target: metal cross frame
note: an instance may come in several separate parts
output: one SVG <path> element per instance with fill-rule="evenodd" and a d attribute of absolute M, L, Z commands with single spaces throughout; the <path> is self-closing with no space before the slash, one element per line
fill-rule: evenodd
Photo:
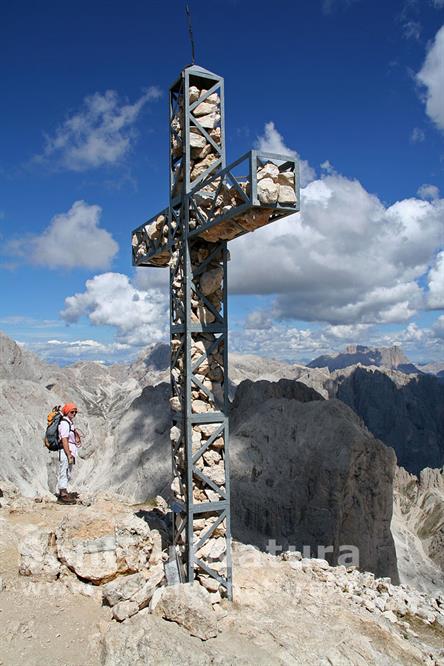
<path fill-rule="evenodd" d="M 173 540 L 181 580 L 191 582 L 196 578 L 214 595 L 232 596 L 228 408 L 228 378 L 227 241 L 300 210 L 298 161 L 292 157 L 253 150 L 227 167 L 225 157 L 224 78 L 195 65 L 184 68 L 170 90 L 170 206 L 132 232 L 133 265 L 138 266 L 170 266 L 171 407 L 173 424 L 171 431 L 173 484 Z"/>

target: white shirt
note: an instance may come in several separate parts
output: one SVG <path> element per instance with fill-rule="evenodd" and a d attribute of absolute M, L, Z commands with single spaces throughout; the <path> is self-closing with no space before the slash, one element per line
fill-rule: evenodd
<path fill-rule="evenodd" d="M 72 456 L 75 458 L 77 455 L 78 448 L 76 444 L 75 434 L 75 430 L 73 424 L 71 420 L 68 416 L 63 416 L 63 417 L 59 424 L 58 429 L 59 438 L 68 438 L 69 448 Z"/>

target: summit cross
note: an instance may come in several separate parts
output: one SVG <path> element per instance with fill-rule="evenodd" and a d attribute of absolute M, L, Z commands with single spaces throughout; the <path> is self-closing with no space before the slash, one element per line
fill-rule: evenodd
<path fill-rule="evenodd" d="M 300 210 L 298 162 L 294 157 L 252 150 L 227 167 L 225 157 L 224 78 L 194 64 L 184 68 L 170 90 L 170 195 L 169 206 L 132 232 L 133 266 L 169 267 L 170 277 L 171 412 L 172 424 L 170 435 L 172 449 L 173 533 L 174 554 L 180 580 L 191 582 L 196 579 L 215 597 L 220 594 L 232 599 L 231 534 L 228 411 L 229 407 L 228 382 L 227 241 Z"/>

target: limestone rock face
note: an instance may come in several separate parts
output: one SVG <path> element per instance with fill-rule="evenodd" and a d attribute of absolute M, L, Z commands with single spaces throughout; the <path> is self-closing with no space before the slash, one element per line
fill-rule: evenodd
<path fill-rule="evenodd" d="M 444 387 L 435 376 L 425 375 L 409 378 L 406 375 L 404 385 L 399 386 L 395 379 L 388 376 L 386 372 L 358 367 L 349 376 L 337 379 L 337 397 L 351 407 L 363 420 L 365 424 L 374 435 L 395 450 L 399 465 L 412 473 L 417 474 L 426 467 L 439 468 L 444 465 Z"/>
<path fill-rule="evenodd" d="M 107 442 L 107 446 L 96 450 L 86 466 L 82 460 L 79 465 L 80 472 L 82 462 L 84 466 L 84 483 L 99 490 L 111 489 L 137 502 L 145 501 L 149 497 L 164 493 L 170 482 L 171 466 L 168 437 L 170 428 L 170 388 L 168 384 L 162 383 L 155 386 L 146 386 L 126 408 L 119 409 L 117 418 L 109 425 L 114 425 L 114 430 Z"/>
<path fill-rule="evenodd" d="M 329 354 L 318 357 L 309 363 L 307 367 L 327 367 L 331 371 L 345 368 L 353 365 L 360 364 L 366 366 L 380 366 L 391 369 L 397 369 L 409 373 L 418 371 L 398 346 L 383 348 L 374 348 L 361 345 L 348 345 L 344 352 Z"/>
<path fill-rule="evenodd" d="M 339 401 L 324 401 L 307 387 L 290 382 L 271 383 L 246 381 L 239 386 L 233 405 L 231 417 L 232 518 L 234 537 L 266 548 L 269 539 L 275 539 L 283 548 L 310 546 L 312 556 L 316 556 L 319 546 L 332 547 L 332 558 L 336 562 L 342 546 L 351 545 L 359 549 L 359 566 L 376 574 L 390 576 L 397 581 L 396 554 L 390 530 L 395 454 L 363 429 L 357 416 Z"/>
<path fill-rule="evenodd" d="M 274 398 L 282 398 L 303 403 L 323 400 L 322 396 L 314 389 L 305 385 L 300 382 L 287 379 L 281 379 L 275 382 L 263 380 L 257 381 L 246 380 L 241 383 L 239 387 L 233 402 L 232 413 L 232 420 L 236 423 L 241 421 L 241 415 L 243 410 L 250 411 L 252 406 L 265 402 Z"/>
<path fill-rule="evenodd" d="M 432 592 L 438 588 L 444 589 L 444 469 L 423 469 L 418 477 L 410 474 L 402 468 L 397 468 L 394 489 L 394 513 L 391 527 L 395 542 L 398 560 L 398 565 L 401 583 L 405 583 L 424 591 Z"/>
<path fill-rule="evenodd" d="M 43 377 L 45 369 L 45 364 L 32 354 L 23 349 L 7 336 L 0 331 L 0 380 L 9 378 L 14 379 L 21 379 L 38 381 Z"/>
<path fill-rule="evenodd" d="M 155 614 L 182 626 L 192 635 L 204 640 L 215 637 L 217 633 L 216 615 L 213 611 L 209 595 L 200 585 L 187 583 L 185 584 L 178 584 L 164 588 L 161 597 L 154 610 Z"/>
<path fill-rule="evenodd" d="M 328 386 L 331 382 L 330 373 L 324 369 L 312 368 L 297 364 L 289 364 L 275 359 L 265 358 L 253 355 L 239 354 L 232 352 L 229 357 L 230 364 L 229 377 L 231 384 L 230 397 L 234 398 L 236 388 L 243 380 L 248 379 L 253 381 L 266 380 L 269 382 L 276 382 L 282 379 L 292 379 L 304 384 L 312 388 L 324 398 L 329 398 Z"/>

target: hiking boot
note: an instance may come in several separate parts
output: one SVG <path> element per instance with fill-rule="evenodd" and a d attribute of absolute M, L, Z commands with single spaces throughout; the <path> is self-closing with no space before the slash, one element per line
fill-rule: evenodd
<path fill-rule="evenodd" d="M 71 505 L 76 504 L 76 499 L 68 494 L 64 495 L 59 495 L 57 501 L 57 502 L 62 504 Z"/>

